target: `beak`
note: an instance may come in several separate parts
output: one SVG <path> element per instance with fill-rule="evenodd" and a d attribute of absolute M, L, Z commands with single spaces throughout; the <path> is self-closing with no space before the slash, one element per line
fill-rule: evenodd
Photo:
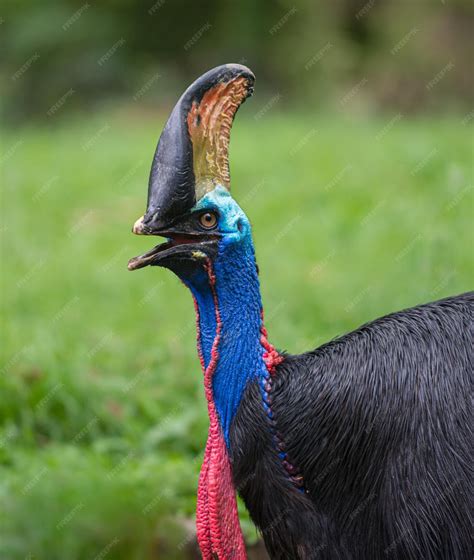
<path fill-rule="evenodd" d="M 133 229 L 133 233 L 140 235 L 154 235 L 167 238 L 166 242 L 157 245 L 145 253 L 129 260 L 128 267 L 130 271 L 149 266 L 163 266 L 168 267 L 177 261 L 185 261 L 204 262 L 211 258 L 214 258 L 217 254 L 218 241 L 220 236 L 217 232 L 211 235 L 205 234 L 199 234 L 183 228 L 175 227 L 169 227 L 165 229 L 153 230 L 144 225 L 143 216 L 135 222 Z"/>

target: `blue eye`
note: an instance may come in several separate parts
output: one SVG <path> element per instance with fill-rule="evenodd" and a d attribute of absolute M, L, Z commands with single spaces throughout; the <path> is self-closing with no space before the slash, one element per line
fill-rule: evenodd
<path fill-rule="evenodd" d="M 211 212 L 207 212 L 202 214 L 199 216 L 199 222 L 202 227 L 206 229 L 212 229 L 216 227 L 217 223 L 217 216 L 215 213 Z"/>

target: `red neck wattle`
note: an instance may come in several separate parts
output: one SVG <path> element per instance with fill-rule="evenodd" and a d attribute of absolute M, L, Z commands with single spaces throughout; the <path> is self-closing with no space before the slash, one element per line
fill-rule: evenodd
<path fill-rule="evenodd" d="M 262 319 L 260 342 L 265 351 L 263 355 L 263 359 L 266 367 L 271 377 L 275 374 L 276 367 L 285 359 L 268 340 L 268 334 L 263 322 L 263 309 L 261 315 Z"/>

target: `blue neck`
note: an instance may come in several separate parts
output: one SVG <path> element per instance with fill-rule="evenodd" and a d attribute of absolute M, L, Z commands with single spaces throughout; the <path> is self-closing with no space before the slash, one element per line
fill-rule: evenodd
<path fill-rule="evenodd" d="M 266 367 L 263 358 L 264 349 L 261 344 L 262 308 L 259 284 L 252 241 L 250 236 L 244 243 L 234 244 L 226 244 L 224 240 L 220 241 L 219 255 L 213 264 L 212 271 L 215 277 L 214 294 L 206 272 L 194 277 L 192 283 L 187 282 L 195 298 L 199 313 L 199 341 L 203 360 L 206 368 L 210 363 L 213 344 L 217 333 L 216 302 L 220 319 L 220 335 L 217 347 L 217 362 L 212 381 L 213 396 L 226 443 L 229 448 L 229 433 L 232 421 L 237 410 L 247 383 L 254 378 L 263 378 L 266 374 Z"/>

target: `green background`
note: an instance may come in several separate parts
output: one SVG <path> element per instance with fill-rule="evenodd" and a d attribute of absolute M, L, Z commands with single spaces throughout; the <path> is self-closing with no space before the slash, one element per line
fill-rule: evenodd
<path fill-rule="evenodd" d="M 190 80 L 219 62 L 244 61 L 257 73 L 255 96 L 240 109 L 231 137 L 232 192 L 252 220 L 269 335 L 276 347 L 292 352 L 305 351 L 385 313 L 468 290 L 472 285 L 473 198 L 471 85 L 469 81 L 466 27 L 471 17 L 465 2 L 216 3 L 123 3 L 6 3 L 1 22 L 7 47 L 2 79 L 6 90 L 2 133 L 2 338 L 0 376 L 0 558 L 10 560 L 195 558 L 193 522 L 197 481 L 207 430 L 207 416 L 195 343 L 194 312 L 190 295 L 170 272 L 151 268 L 129 274 L 126 260 L 150 247 L 150 240 L 130 235 L 131 226 L 144 209 L 149 167 L 158 135 L 174 102 Z M 257 541 L 255 530 L 242 510 L 242 523 L 250 545 Z M 97 63 L 123 38 L 104 63 Z M 252 558 L 264 558 L 255 547 Z"/>

